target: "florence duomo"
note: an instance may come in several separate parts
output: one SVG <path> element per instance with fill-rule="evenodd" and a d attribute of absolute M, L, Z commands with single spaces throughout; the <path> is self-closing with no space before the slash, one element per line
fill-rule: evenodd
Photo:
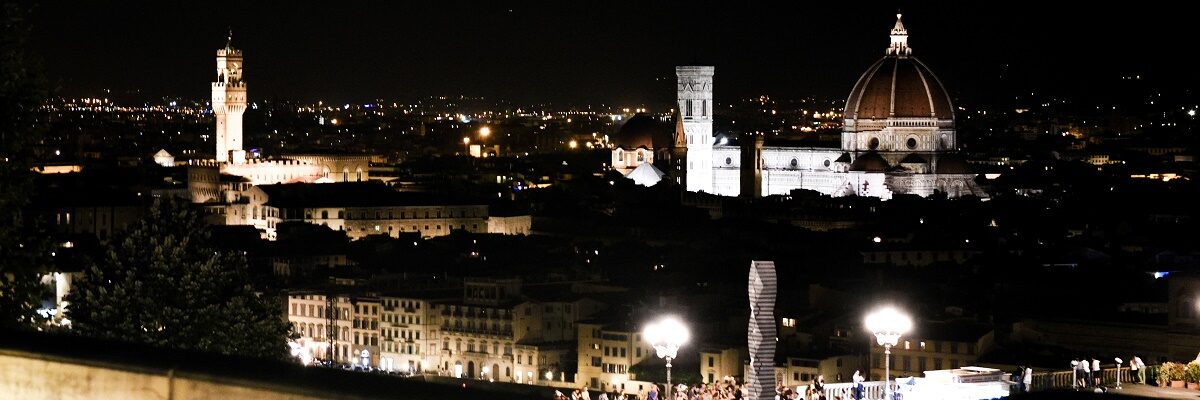
<path fill-rule="evenodd" d="M 943 2 L 862 3 L 640 2 L 309 1 L 229 4 L 0 1 L 0 204 L 0 398 L 61 399 L 914 400 L 1193 399 L 1200 384 L 1200 163 L 1200 76 L 1193 72 L 1194 13 L 1184 3 L 1101 7 Z"/>
<path fill-rule="evenodd" d="M 887 199 L 894 194 L 913 194 L 923 196 L 943 193 L 951 197 L 967 195 L 986 197 L 986 193 L 975 183 L 970 166 L 957 155 L 952 101 L 939 80 L 927 66 L 914 56 L 908 44 L 908 33 L 898 13 L 885 55 L 864 72 L 847 97 L 841 148 L 801 148 L 765 145 L 751 137 L 739 138 L 744 151 L 736 144 L 716 144 L 713 135 L 713 88 L 714 66 L 682 66 L 676 68 L 678 83 L 679 122 L 687 139 L 686 186 L 689 191 L 738 197 L 744 187 L 760 189 L 753 196 L 782 195 L 797 189 L 813 190 L 829 196 L 866 196 Z M 627 135 L 619 135 L 614 143 L 614 166 L 632 173 L 641 163 L 639 149 L 651 154 L 655 141 Z M 752 158 L 742 159 L 742 152 L 752 153 Z M 756 181 L 742 187 L 745 179 Z M 662 130 L 648 134 L 667 134 Z M 743 169 L 756 170 L 747 175 Z"/>

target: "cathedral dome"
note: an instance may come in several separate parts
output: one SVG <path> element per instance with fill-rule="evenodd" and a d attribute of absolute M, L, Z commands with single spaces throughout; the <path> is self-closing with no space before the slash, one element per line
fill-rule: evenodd
<path fill-rule="evenodd" d="M 911 56 L 912 51 L 907 45 L 907 33 L 898 14 L 896 25 L 891 32 L 892 44 L 887 50 L 886 55 L 869 67 L 856 83 L 847 100 L 844 116 L 847 120 L 862 119 L 917 118 L 953 119 L 953 108 L 949 96 L 940 81 L 926 65 L 916 58 Z"/>
<path fill-rule="evenodd" d="M 672 143 L 674 130 L 671 126 L 647 114 L 637 114 L 623 124 L 611 141 L 614 147 L 619 147 L 629 150 L 644 147 L 649 149 L 670 147 Z"/>

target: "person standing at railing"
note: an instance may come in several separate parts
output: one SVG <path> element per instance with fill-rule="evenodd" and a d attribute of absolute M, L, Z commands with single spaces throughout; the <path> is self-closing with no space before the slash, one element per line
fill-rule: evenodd
<path fill-rule="evenodd" d="M 1030 367 L 1026 367 L 1023 372 L 1022 380 L 1023 386 L 1023 392 L 1030 392 L 1032 384 L 1032 370 Z"/>
<path fill-rule="evenodd" d="M 1091 360 L 1091 364 L 1093 373 L 1093 379 L 1095 387 L 1101 387 L 1103 378 L 1103 374 L 1101 368 L 1099 359 L 1094 358 Z"/>
<path fill-rule="evenodd" d="M 852 396 L 853 400 L 863 400 L 864 384 L 865 378 L 861 375 L 860 371 L 856 370 L 853 376 L 852 380 L 854 384 L 853 388 L 853 392 Z"/>
<path fill-rule="evenodd" d="M 1081 380 L 1080 387 L 1083 388 L 1087 388 L 1091 381 L 1091 371 L 1090 364 L 1087 358 L 1082 358 L 1079 362 L 1081 366 L 1081 370 L 1080 379 Z"/>
<path fill-rule="evenodd" d="M 1146 366 L 1142 360 L 1138 356 L 1134 356 L 1130 362 L 1131 366 L 1136 365 L 1136 371 L 1137 379 L 1139 384 L 1146 384 Z"/>

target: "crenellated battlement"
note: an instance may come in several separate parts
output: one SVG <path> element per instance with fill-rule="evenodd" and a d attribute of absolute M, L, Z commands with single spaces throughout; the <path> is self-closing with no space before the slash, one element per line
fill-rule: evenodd
<path fill-rule="evenodd" d="M 243 80 L 238 82 L 212 82 L 212 86 L 214 89 L 219 88 L 225 88 L 246 89 L 246 84 Z"/>

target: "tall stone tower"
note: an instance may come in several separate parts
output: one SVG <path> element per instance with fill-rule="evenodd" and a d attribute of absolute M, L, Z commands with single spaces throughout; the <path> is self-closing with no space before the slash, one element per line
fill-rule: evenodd
<path fill-rule="evenodd" d="M 774 371 L 774 360 L 777 337 L 774 312 L 777 288 L 775 268 L 773 261 L 752 261 L 749 276 L 748 290 L 750 309 L 750 315 L 748 327 L 748 346 L 750 362 L 746 384 L 749 390 L 749 400 L 763 400 L 773 398 L 776 383 Z"/>
<path fill-rule="evenodd" d="M 243 122 L 242 117 L 247 105 L 246 85 L 243 79 L 243 62 L 242 51 L 232 47 L 232 33 L 230 33 L 225 47 L 216 51 L 217 79 L 212 84 L 212 109 L 216 119 L 216 161 L 223 162 L 244 163 L 246 159 L 243 147 Z"/>
<path fill-rule="evenodd" d="M 686 163 L 686 190 L 696 192 L 701 191 L 713 193 L 713 172 L 712 168 L 713 140 L 712 118 L 714 106 L 713 97 L 713 84 L 714 66 L 677 66 L 677 98 L 679 105 L 681 123 L 687 143 Z"/>

